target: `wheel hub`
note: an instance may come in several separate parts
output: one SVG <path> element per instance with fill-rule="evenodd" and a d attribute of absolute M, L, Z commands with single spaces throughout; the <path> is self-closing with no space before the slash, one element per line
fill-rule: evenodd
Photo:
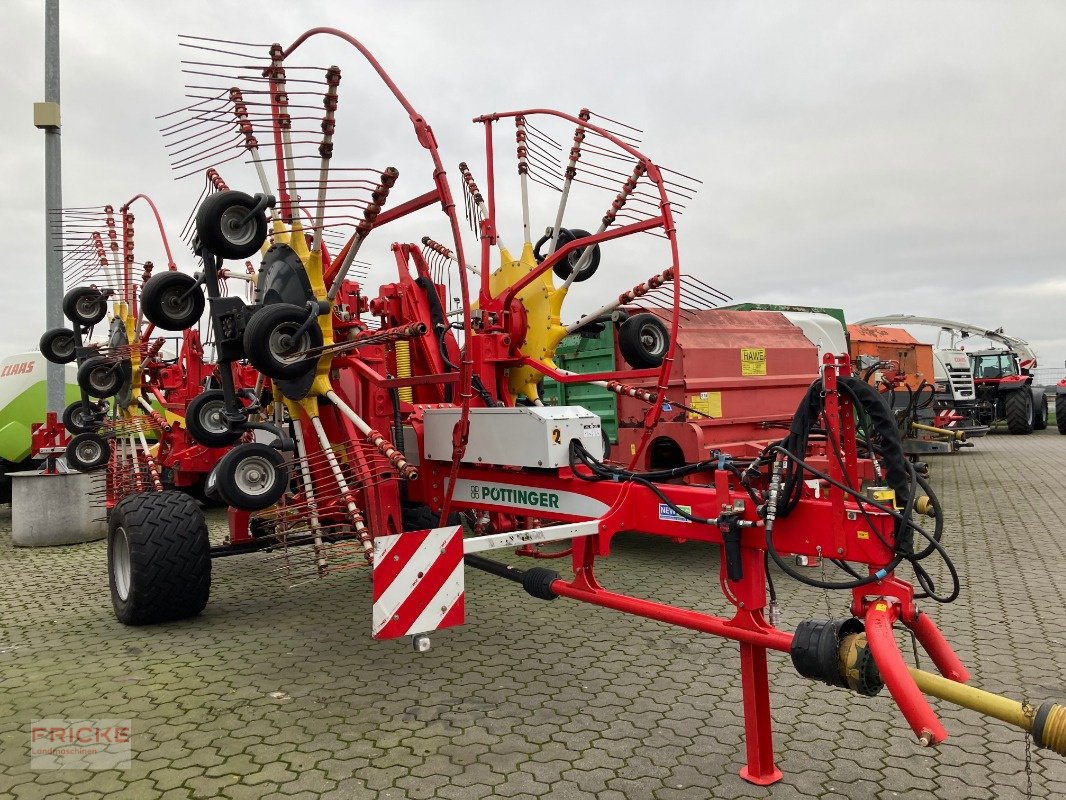
<path fill-rule="evenodd" d="M 251 241 L 255 233 L 255 226 L 243 223 L 248 214 L 248 210 L 240 206 L 232 206 L 223 212 L 220 227 L 227 239 L 235 245 L 243 245 Z"/>
<path fill-rule="evenodd" d="M 102 367 L 93 371 L 91 377 L 91 382 L 94 388 L 103 391 L 109 390 L 113 383 L 113 370 L 109 367 Z"/>
<path fill-rule="evenodd" d="M 213 404 L 204 409 L 201 419 L 203 427 L 214 433 L 225 433 L 229 430 L 224 413 L 224 409 L 223 405 Z"/>
<path fill-rule="evenodd" d="M 264 458 L 253 456 L 244 459 L 237 466 L 234 476 L 235 483 L 242 492 L 253 496 L 262 494 L 269 488 L 272 481 L 273 468 Z"/>
<path fill-rule="evenodd" d="M 180 316 L 191 311 L 193 300 L 184 292 L 171 291 L 167 293 L 163 299 L 163 303 L 169 312 L 175 316 Z"/>
<path fill-rule="evenodd" d="M 275 357 L 282 362 L 288 362 L 296 360 L 295 356 L 304 350 L 308 349 L 307 335 L 296 338 L 292 335 L 291 329 L 280 328 L 271 333 L 270 348 Z"/>
<path fill-rule="evenodd" d="M 121 600 L 126 601 L 130 595 L 131 573 L 131 563 L 129 545 L 127 535 L 123 527 L 117 527 L 113 541 L 111 556 L 111 566 L 116 592 Z"/>
<path fill-rule="evenodd" d="M 78 458 L 85 463 L 93 463 L 101 456 L 102 452 L 99 446 L 96 442 L 86 441 L 79 444 L 77 450 Z"/>

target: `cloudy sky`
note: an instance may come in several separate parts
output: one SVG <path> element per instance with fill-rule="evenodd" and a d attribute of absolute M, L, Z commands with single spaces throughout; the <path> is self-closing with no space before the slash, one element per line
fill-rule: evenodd
<path fill-rule="evenodd" d="M 437 133 L 449 171 L 460 158 L 475 159 L 481 134 L 469 119 L 481 113 L 538 105 L 575 111 L 584 105 L 644 129 L 644 150 L 659 163 L 703 179 L 701 190 L 678 225 L 683 268 L 740 300 L 838 306 L 853 320 L 876 314 L 905 313 L 952 318 L 998 328 L 1033 342 L 1043 366 L 1061 365 L 1066 355 L 1066 80 L 1066 6 L 1041 2 L 595 2 L 304 2 L 288 4 L 286 13 L 238 2 L 116 2 L 64 0 L 61 11 L 64 202 L 68 205 L 119 204 L 139 191 L 157 199 L 174 237 L 199 193 L 197 181 L 174 182 L 154 117 L 183 103 L 178 32 L 253 42 L 288 42 L 309 26 L 330 25 L 348 30 L 372 50 Z M 43 99 L 43 1 L 6 0 L 0 119 L 0 211 L 7 223 L 6 287 L 0 294 L 0 353 L 33 347 L 44 327 L 43 135 L 32 127 L 32 102 Z M 574 315 L 656 270 L 623 257 L 603 266 L 575 299 Z M 411 130 L 402 125 L 364 145 L 384 153 Z M 138 257 L 159 260 L 148 231 L 138 227 Z M 323 58 L 346 69 L 357 61 L 333 47 Z M 344 128 L 338 131 L 337 153 L 347 147 Z M 391 163 L 376 151 L 365 163 Z"/>

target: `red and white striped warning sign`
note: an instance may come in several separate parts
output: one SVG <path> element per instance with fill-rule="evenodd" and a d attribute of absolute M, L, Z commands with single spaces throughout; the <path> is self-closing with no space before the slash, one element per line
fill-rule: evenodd
<path fill-rule="evenodd" d="M 464 596 L 463 539 L 461 525 L 376 537 L 374 541 L 373 594 L 373 637 L 380 639 L 395 638 L 463 624 L 465 608 Z"/>

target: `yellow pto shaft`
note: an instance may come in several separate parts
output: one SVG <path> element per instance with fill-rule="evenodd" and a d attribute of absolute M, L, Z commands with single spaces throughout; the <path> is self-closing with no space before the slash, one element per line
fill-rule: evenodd
<path fill-rule="evenodd" d="M 911 667 L 909 672 L 922 692 L 1014 725 L 1031 734 L 1037 746 L 1051 750 L 1061 755 L 1066 755 L 1066 706 L 1047 701 L 1038 708 L 960 683 L 929 672 Z"/>
<path fill-rule="evenodd" d="M 965 431 L 959 430 L 953 430 L 945 428 L 940 428 L 919 423 L 911 423 L 911 428 L 936 434 L 945 438 L 953 439 L 961 442 L 966 440 L 966 435 Z"/>

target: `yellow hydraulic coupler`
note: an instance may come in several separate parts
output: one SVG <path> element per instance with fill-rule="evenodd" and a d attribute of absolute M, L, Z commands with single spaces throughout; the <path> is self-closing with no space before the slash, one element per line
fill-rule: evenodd
<path fill-rule="evenodd" d="M 1051 750 L 1061 755 L 1066 755 L 1066 707 L 1049 701 L 1036 708 L 998 695 L 947 679 L 939 675 L 911 667 L 909 672 L 922 692 L 1003 721 L 1020 728 L 1033 736 L 1034 743 L 1039 747 Z"/>
<path fill-rule="evenodd" d="M 922 495 L 914 499 L 914 509 L 916 513 L 927 516 L 934 517 L 936 514 L 936 509 L 930 497 Z"/>
<path fill-rule="evenodd" d="M 911 424 L 911 428 L 936 434 L 944 438 L 951 439 L 961 442 L 966 440 L 966 432 L 961 430 L 954 430 L 943 428 L 939 428 L 915 422 Z"/>

